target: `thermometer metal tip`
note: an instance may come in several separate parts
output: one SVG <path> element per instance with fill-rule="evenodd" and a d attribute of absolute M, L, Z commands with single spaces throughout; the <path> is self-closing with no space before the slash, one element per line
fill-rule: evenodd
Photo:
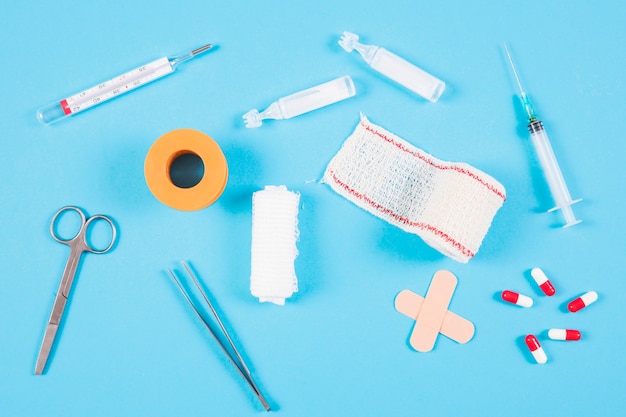
<path fill-rule="evenodd" d="M 191 55 L 195 56 L 196 55 L 206 51 L 212 48 L 213 46 L 212 44 L 208 44 L 196 49 L 191 52 Z"/>

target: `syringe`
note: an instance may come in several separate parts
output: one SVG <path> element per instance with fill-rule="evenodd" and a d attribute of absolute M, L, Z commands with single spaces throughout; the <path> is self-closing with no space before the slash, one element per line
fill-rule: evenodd
<path fill-rule="evenodd" d="M 41 108 L 37 112 L 37 119 L 42 123 L 47 125 L 100 104 L 174 72 L 180 64 L 212 48 L 213 44 L 207 44 L 190 52 L 176 56 L 172 58 L 164 57 L 151 62 L 71 96 L 54 102 Z"/>
<path fill-rule="evenodd" d="M 545 178 L 547 182 L 556 206 L 548 211 L 551 212 L 561 208 L 566 224 L 562 227 L 568 227 L 582 222 L 576 219 L 571 207 L 571 205 L 583 199 L 572 200 L 544 127 L 542 121 L 537 118 L 529 98 L 522 88 L 518 74 L 512 60 L 508 47 L 504 44 L 505 49 L 521 93 L 521 101 L 528 118 L 528 129 L 530 133 L 533 146 L 537 154 Z"/>

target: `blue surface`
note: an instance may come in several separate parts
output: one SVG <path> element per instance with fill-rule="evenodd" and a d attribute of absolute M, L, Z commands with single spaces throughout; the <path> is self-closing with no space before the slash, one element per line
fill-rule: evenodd
<path fill-rule="evenodd" d="M 165 271 L 185 258 L 192 264 L 215 299 L 263 391 L 278 414 L 286 416 L 333 416 L 618 415 L 625 408 L 626 338 L 624 307 L 625 204 L 626 58 L 626 3 L 620 0 L 596 2 L 396 1 L 311 2 L 241 1 L 133 2 L 117 1 L 9 2 L 3 6 L 0 40 L 2 55 L 1 235 L 0 322 L 0 416 L 115 416 L 130 415 L 242 416 L 263 414 L 262 408 L 182 300 Z M 504 183 L 508 196 L 475 258 L 466 265 L 447 259 L 421 241 L 355 207 L 318 182 L 327 163 L 359 121 L 359 113 L 441 159 L 468 162 Z M 159 203 L 150 193 L 143 178 L 143 160 L 153 141 L 168 131 L 186 126 L 210 134 L 223 148 L 231 170 L 228 185 L 218 203 L 198 212 L 179 212 Z M 283 307 L 258 303 L 249 293 L 252 192 L 279 183 L 301 193 L 299 257 L 295 263 L 301 290 Z M 120 242 L 110 254 L 84 256 L 57 343 L 44 376 L 32 375 L 37 354 L 68 251 L 49 236 L 48 225 L 57 208 L 70 204 L 114 217 L 120 229 Z M 413 323 L 393 309 L 393 297 L 405 287 L 423 295 L 435 271 L 449 268 L 460 280 L 450 308 L 476 323 L 475 339 L 463 346 L 440 336 L 432 353 L 417 353 L 407 343 Z M 214 52 L 185 64 L 175 75 L 48 128 L 37 124 L 35 109 L 156 58 L 198 47 L 207 41 L 220 45 Z M 524 84 L 548 130 L 572 196 L 585 198 L 573 208 L 583 224 L 560 230 L 561 214 L 545 214 L 551 203 L 528 141 L 514 81 L 502 47 L 507 40 Z M 357 55 L 344 53 L 336 42 L 344 29 L 360 34 L 364 42 L 382 45 L 446 81 L 448 87 L 437 104 L 430 103 L 377 76 Z M 353 76 L 359 94 L 349 100 L 291 120 L 269 122 L 257 130 L 244 129 L 241 115 L 285 95 L 346 74 Z M 536 366 L 522 342 L 527 333 L 539 333 L 550 362 Z M 559 291 L 552 299 L 541 295 L 528 274 L 535 265 L 543 268 Z M 515 308 L 497 300 L 502 289 L 518 290 L 536 298 L 532 309 Z M 581 329 L 584 340 L 572 343 L 546 341 L 544 332 L 552 326 Z M 564 311 L 567 301 L 593 288 L 600 301 L 575 315 Z"/>

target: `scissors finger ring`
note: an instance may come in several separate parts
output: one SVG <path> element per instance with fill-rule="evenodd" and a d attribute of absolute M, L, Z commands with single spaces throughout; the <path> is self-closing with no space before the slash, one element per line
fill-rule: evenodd
<path fill-rule="evenodd" d="M 88 218 L 83 210 L 74 206 L 65 206 L 58 210 L 53 217 L 50 226 L 50 233 L 55 240 L 61 243 L 74 247 L 79 247 L 83 250 L 98 254 L 106 253 L 112 248 L 116 240 L 117 231 L 114 222 L 108 217 L 104 215 L 95 215 Z M 88 238 L 89 227 L 98 220 L 102 220 L 107 222 L 111 228 L 111 239 L 109 244 L 103 249 L 98 248 L 91 244 Z M 60 216 L 69 211 L 76 212 L 80 217 L 80 226 L 77 232 L 70 237 L 64 237 L 57 231 L 60 221 Z"/>

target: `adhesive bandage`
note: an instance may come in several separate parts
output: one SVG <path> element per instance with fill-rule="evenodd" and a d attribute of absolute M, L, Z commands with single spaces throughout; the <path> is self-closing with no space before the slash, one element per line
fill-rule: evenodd
<path fill-rule="evenodd" d="M 415 320 L 415 324 L 409 340 L 410 345 L 416 350 L 422 352 L 427 352 L 433 349 L 437 337 L 440 333 L 461 344 L 467 343 L 474 336 L 475 328 L 472 322 L 448 310 L 448 306 L 458 281 L 455 275 L 448 271 L 440 270 L 434 276 L 425 298 L 409 290 L 403 290 L 396 296 L 395 307 L 397 311 Z"/>
<path fill-rule="evenodd" d="M 506 199 L 504 187 L 493 178 L 468 164 L 442 161 L 428 154 L 395 135 L 370 122 L 366 117 L 362 116 L 359 124 L 327 166 L 323 179 L 337 193 L 378 217 L 408 232 L 419 235 L 425 242 L 445 255 L 457 261 L 466 263 L 476 254 L 491 224 L 493 218 Z"/>
<path fill-rule="evenodd" d="M 253 193 L 251 268 L 250 288 L 252 295 L 259 298 L 259 302 L 269 302 L 279 305 L 284 305 L 286 299 L 299 289 L 295 272 L 294 261 L 298 254 L 296 243 L 299 233 L 297 225 L 297 217 L 300 194 L 288 191 L 285 186 L 266 186 L 264 190 Z"/>

